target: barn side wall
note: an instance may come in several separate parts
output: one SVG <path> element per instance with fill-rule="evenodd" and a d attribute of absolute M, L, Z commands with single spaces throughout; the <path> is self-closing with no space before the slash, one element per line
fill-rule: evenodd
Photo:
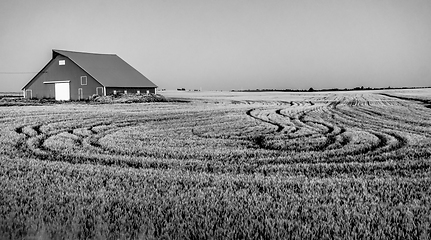
<path fill-rule="evenodd" d="M 40 99 L 44 98 L 55 99 L 55 86 L 51 83 L 47 84 L 43 82 L 56 81 L 70 81 L 70 100 L 79 100 L 78 91 L 79 88 L 82 88 L 83 95 L 83 99 L 87 99 L 94 94 L 96 94 L 96 87 L 104 87 L 94 79 L 78 66 L 69 59 L 63 56 L 59 55 L 57 57 L 50 61 L 46 67 L 36 76 L 32 82 L 25 87 L 24 91 L 31 90 L 32 94 L 32 98 Z M 87 76 L 87 85 L 81 85 L 81 76 Z M 60 65 L 59 62 L 61 60 L 65 60 L 64 65 Z M 27 95 L 26 98 L 30 98 Z"/>
<path fill-rule="evenodd" d="M 136 94 L 138 90 L 142 94 L 146 94 L 148 90 L 148 93 L 156 93 L 156 89 L 154 88 L 136 87 L 106 87 L 106 95 L 114 95 L 114 91 L 116 91 L 117 94 L 121 94 L 125 93 L 126 90 L 127 92 L 127 94 Z"/>

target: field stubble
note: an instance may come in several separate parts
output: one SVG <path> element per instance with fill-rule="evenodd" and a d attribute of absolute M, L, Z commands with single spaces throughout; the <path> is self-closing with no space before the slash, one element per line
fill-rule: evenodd
<path fill-rule="evenodd" d="M 286 94 L 260 100 L 252 97 L 194 100 L 189 103 L 171 103 L 93 105 L 67 104 L 48 106 L 0 107 L 0 232 L 4 237 L 13 239 L 26 237 L 55 238 L 62 236 L 66 238 L 120 239 L 175 238 L 265 238 L 400 238 L 407 239 L 428 238 L 431 233 L 431 174 L 431 115 L 428 108 L 420 102 L 369 93 L 290 95 Z"/>

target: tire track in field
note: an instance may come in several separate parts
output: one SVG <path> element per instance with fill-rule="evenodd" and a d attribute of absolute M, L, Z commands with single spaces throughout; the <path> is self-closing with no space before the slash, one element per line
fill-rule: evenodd
<path fill-rule="evenodd" d="M 289 116 L 291 115 L 283 114 L 281 111 L 285 109 L 277 109 L 275 112 L 276 114 L 285 118 L 288 118 L 290 125 L 288 126 L 292 128 L 287 132 L 290 133 L 294 133 L 300 130 L 301 128 L 302 127 L 297 125 L 299 124 L 295 124 L 295 117 Z"/>
<path fill-rule="evenodd" d="M 268 132 L 252 136 L 249 140 L 262 149 L 273 150 L 282 152 L 299 151 L 306 149 L 307 151 L 320 152 L 329 156 L 328 154 L 336 156 L 347 155 L 373 155 L 391 152 L 401 148 L 409 143 L 405 137 L 396 133 L 389 129 L 377 124 L 376 121 L 381 121 L 378 116 L 370 121 L 361 109 L 375 104 L 365 98 L 354 100 L 345 97 L 334 100 L 327 100 L 327 105 L 298 111 L 294 111 L 296 106 L 315 106 L 308 102 L 290 102 L 289 104 L 294 107 L 289 114 L 285 113 L 286 108 L 270 109 L 265 108 L 261 109 L 254 108 L 246 110 L 246 115 L 263 123 L 268 124 L 277 128 L 271 132 L 278 135 L 273 135 Z M 352 113 L 354 112 L 354 117 L 342 115 L 347 106 Z M 357 132 L 362 132 L 365 134 L 354 137 Z M 344 121 L 339 122 L 338 119 L 345 117 Z M 365 123 L 361 123 L 362 119 L 367 119 Z M 254 133 L 248 132 L 247 136 Z M 354 142 L 350 136 L 353 136 Z M 356 146 L 357 142 L 361 144 Z"/>
<path fill-rule="evenodd" d="M 366 116 L 368 115 L 360 110 L 362 109 L 356 106 L 354 111 L 352 107 L 349 108 L 353 110 L 339 109 L 332 109 L 334 116 L 339 120 L 341 120 L 348 126 L 361 129 L 363 131 L 373 135 L 378 139 L 377 143 L 372 145 L 366 152 L 363 152 L 363 154 L 373 154 L 378 153 L 389 152 L 394 151 L 403 147 L 409 142 L 401 136 L 390 131 L 386 130 L 388 126 L 383 125 L 380 118 L 371 118 Z M 367 119 L 366 120 L 360 121 L 361 118 Z"/>
<path fill-rule="evenodd" d="M 396 117 L 400 115 L 394 115 L 394 113 L 383 113 L 382 111 L 374 110 L 363 108 L 359 109 L 365 114 L 370 116 L 371 118 L 390 119 L 393 123 L 401 125 L 405 126 L 404 127 L 404 131 L 408 131 L 409 132 L 418 134 L 418 129 L 421 129 L 420 130 L 419 134 L 423 134 L 431 138 L 431 134 L 429 130 L 431 126 L 431 123 L 430 123 L 425 120 L 420 121 L 420 119 L 416 120 L 398 117 Z"/>
<path fill-rule="evenodd" d="M 117 133 L 125 138 L 135 130 L 144 135 L 150 127 L 144 126 L 150 121 L 164 121 L 161 113 L 155 119 L 139 116 L 131 118 L 111 114 L 105 116 L 109 121 L 104 120 L 102 116 L 94 116 L 79 123 L 82 115 L 68 123 L 68 119 L 55 121 L 42 123 L 45 119 L 32 118 L 31 114 L 20 120 L 26 124 L 15 128 L 14 132 L 19 135 L 19 139 L 25 139 L 17 144 L 11 156 L 17 157 L 16 152 L 23 152 L 20 157 L 70 163 L 133 168 L 154 168 L 163 169 L 172 168 L 203 172 L 212 172 L 213 167 L 219 164 L 220 172 L 251 173 L 267 167 L 293 169 L 286 172 L 295 175 L 301 168 L 304 173 L 313 176 L 321 174 L 318 165 L 323 162 L 322 168 L 326 168 L 326 163 L 335 168 L 342 167 L 346 162 L 364 166 L 368 164 L 376 164 L 380 161 L 403 161 L 413 156 L 415 150 L 403 150 L 404 146 L 411 144 L 411 140 L 401 128 L 397 120 L 386 117 L 393 113 L 396 118 L 414 120 L 416 107 L 422 109 L 422 120 L 426 117 L 426 108 L 416 106 L 408 109 L 408 104 L 402 105 L 402 109 L 398 109 L 396 104 L 390 102 L 361 99 L 356 100 L 346 97 L 323 101 L 317 100 L 314 105 L 310 102 L 278 101 L 258 102 L 246 101 L 243 106 L 235 106 L 235 112 L 244 122 L 236 124 L 218 116 L 212 112 L 205 115 L 212 121 L 205 120 L 197 124 L 195 115 L 185 116 L 178 112 L 179 120 L 155 125 L 154 134 L 167 134 L 179 121 L 189 122 L 180 125 L 179 134 L 193 137 L 192 141 L 178 145 L 179 151 L 186 152 L 191 144 L 202 144 L 201 150 L 211 147 L 214 151 L 199 155 L 183 154 L 181 159 L 175 158 L 172 152 L 164 151 L 147 153 L 143 151 L 133 151 L 133 147 L 115 148 Z M 231 132 L 223 132 L 227 129 L 226 125 L 236 129 L 231 131 L 238 134 L 228 139 L 234 148 L 240 146 L 251 150 L 229 155 L 222 155 L 227 148 L 218 149 L 211 138 L 223 138 Z M 425 127 L 417 129 L 420 123 L 412 120 L 410 131 L 418 135 L 423 131 L 424 138 L 429 138 L 431 132 Z M 72 146 L 63 151 L 50 144 L 56 140 L 70 142 Z M 431 153 L 427 150 L 421 150 L 413 159 L 428 159 Z M 349 170 L 333 170 L 341 174 L 356 172 L 356 166 Z M 413 114 L 407 118 L 402 115 L 403 111 Z M 196 134 L 192 129 L 200 124 L 199 130 Z M 317 168 L 316 173 L 310 173 L 313 167 Z M 227 109 L 226 114 L 232 113 L 231 109 Z M 365 111 L 370 108 L 375 114 Z M 167 140 L 180 141 L 185 138 Z M 134 141 L 123 141 L 132 145 Z M 391 169 L 384 171 L 391 175 Z M 213 123 L 217 123 L 210 127 L 205 126 Z M 398 110 L 392 112 L 390 107 Z M 227 125 L 220 124 L 225 120 Z M 404 153 L 412 154 L 404 157 Z M 324 101 L 327 105 L 321 106 Z M 70 141 L 77 138 L 76 142 Z M 45 116 L 50 119 L 50 115 Z"/>
<path fill-rule="evenodd" d="M 339 137 L 341 135 L 346 131 L 343 127 L 337 127 L 323 121 L 311 120 L 305 120 L 305 117 L 311 112 L 319 111 L 320 113 L 322 107 L 318 107 L 300 112 L 301 114 L 290 115 L 282 113 L 283 109 L 278 109 L 274 110 L 276 116 L 280 116 L 288 120 L 290 129 L 292 130 L 284 132 L 287 134 L 282 137 L 285 142 L 284 147 L 279 145 L 276 146 L 271 144 L 271 138 L 264 136 L 259 136 L 252 138 L 252 141 L 261 148 L 266 149 L 284 151 L 290 151 L 291 147 L 289 146 L 289 142 L 295 139 L 302 141 L 306 144 L 308 140 L 314 138 L 316 142 L 310 143 L 314 151 L 324 151 L 331 146 L 336 144 L 338 140 L 338 145 L 344 145 L 348 143 L 345 138 Z M 265 116 L 269 119 L 264 119 L 255 114 L 252 114 L 255 109 L 251 109 L 246 112 L 247 115 L 266 123 L 277 126 L 277 134 L 287 127 L 281 123 L 279 118 L 271 117 L 270 113 Z M 307 129 L 312 132 L 301 134 L 296 136 L 290 135 L 301 130 L 302 129 Z M 326 140 L 318 140 L 324 136 Z"/>
<path fill-rule="evenodd" d="M 306 128 L 315 132 L 296 136 L 287 136 L 285 140 L 287 146 L 290 140 L 299 138 L 303 139 L 304 143 L 308 143 L 308 139 L 316 138 L 316 142 L 309 142 L 312 146 L 313 151 L 318 151 L 323 152 L 329 150 L 339 149 L 349 144 L 350 139 L 343 136 L 348 130 L 344 127 L 340 127 L 318 120 L 308 119 L 310 113 L 314 111 L 318 111 L 318 109 L 304 110 L 301 114 L 291 115 L 282 113 L 283 109 L 277 109 L 273 112 L 279 116 L 286 118 L 289 122 L 293 124 L 295 133 L 301 129 Z M 358 152 L 355 148 L 351 149 L 351 154 L 373 154 L 394 151 L 401 148 L 407 144 L 407 140 L 401 136 L 387 131 L 383 132 L 372 121 L 366 123 L 365 129 L 363 122 L 361 128 L 366 132 L 377 139 L 376 143 L 371 142 L 370 147 L 362 149 Z M 272 117 L 268 114 L 266 115 L 268 119 L 264 119 L 253 113 L 254 109 L 249 109 L 246 114 L 262 122 L 268 123 L 277 127 L 277 133 L 281 132 L 285 127 L 276 118 Z M 272 146 L 268 145 L 267 137 L 258 136 L 254 141 L 262 148 L 283 151 L 283 147 L 277 146 Z M 331 122 L 336 122 L 335 115 L 339 118 L 343 110 L 339 109 L 340 102 L 336 101 L 328 104 L 329 109 L 332 109 Z M 367 105 L 367 101 L 361 101 L 357 100 L 348 102 L 346 105 L 353 109 L 357 109 L 364 104 Z M 364 116 L 363 112 L 357 110 L 355 118 L 359 118 Z M 348 126 L 355 127 L 351 118 L 349 122 L 343 122 Z M 319 141 L 322 136 L 326 139 Z M 349 151 L 345 153 L 350 154 Z M 330 115 L 328 113 L 324 115 Z M 365 141 L 370 141 L 365 139 Z"/>
<path fill-rule="evenodd" d="M 142 121 L 138 119 L 134 120 L 114 122 L 109 123 L 103 120 L 90 124 L 86 127 L 69 127 L 62 129 L 55 130 L 51 132 L 44 132 L 40 129 L 45 126 L 44 124 L 32 125 L 26 125 L 15 128 L 15 132 L 25 136 L 23 142 L 18 142 L 15 146 L 20 157 L 32 158 L 35 157 L 41 160 L 62 162 L 66 162 L 74 164 L 92 164 L 108 166 L 114 166 L 138 168 L 168 168 L 167 163 L 158 163 L 157 161 L 141 162 L 132 158 L 128 160 L 124 158 L 120 160 L 118 158 L 122 154 L 100 145 L 99 139 L 109 134 L 114 133 L 130 126 L 138 126 L 149 122 L 148 119 Z M 65 153 L 57 149 L 52 149 L 44 145 L 45 141 L 50 138 L 58 136 L 66 133 L 77 138 L 74 147 L 81 148 L 84 142 L 88 142 L 89 146 L 93 147 L 91 155 L 84 152 L 75 152 L 71 154 Z M 76 134 L 76 130 L 84 130 L 88 130 L 87 136 L 80 136 L 80 134 Z M 57 124 L 68 120 L 59 120 L 61 121 L 50 122 L 45 124 Z M 154 121 L 162 121 L 163 119 L 151 119 Z M 104 129 L 96 129 L 101 126 Z M 136 157 L 142 157 L 141 155 Z"/>
<path fill-rule="evenodd" d="M 293 132 L 289 132 L 292 133 L 294 133 L 299 131 L 302 129 L 307 129 L 317 132 L 313 126 L 311 126 L 303 121 L 302 120 L 301 118 L 306 115 L 309 111 L 301 111 L 303 112 L 299 115 L 297 114 L 293 116 L 292 116 L 285 114 L 284 114 L 280 112 L 284 109 L 279 109 L 275 111 L 276 113 L 277 114 L 283 117 L 288 118 L 291 123 L 293 123 L 295 128 Z M 309 133 L 309 134 L 294 136 L 289 136 L 290 139 L 306 137 L 309 137 L 317 134 L 313 134 Z"/>
<path fill-rule="evenodd" d="M 153 158 L 144 162 L 162 161 L 171 159 L 176 162 L 178 158 L 172 153 L 167 153 L 163 151 L 137 151 L 129 152 L 127 145 L 124 149 L 115 147 L 115 133 L 131 127 L 139 127 L 151 122 L 164 127 L 164 122 L 175 121 L 179 120 L 184 121 L 184 117 L 194 117 L 197 115 L 193 112 L 185 114 L 180 111 L 177 115 L 166 117 L 157 116 L 148 118 L 141 115 L 123 120 L 123 117 L 113 118 L 108 118 L 109 122 L 103 117 L 90 117 L 87 122 L 81 118 L 77 120 L 80 124 L 73 122 L 71 127 L 67 119 L 57 120 L 44 123 L 34 129 L 29 125 L 25 125 L 15 128 L 14 132 L 24 137 L 25 141 L 15 145 L 16 152 L 24 152 L 19 156 L 37 158 L 53 161 L 66 161 L 80 163 L 84 162 L 93 163 L 99 158 L 102 159 L 96 163 L 105 165 L 105 159 L 112 159 L 107 162 L 113 162 L 112 158 L 120 158 L 124 161 L 128 162 L 130 161 L 124 158 L 130 157 L 132 162 L 131 166 L 136 165 L 135 161 L 141 161 L 143 157 Z M 51 143 L 64 140 L 60 137 L 66 137 L 66 142 L 75 137 L 80 139 L 78 141 L 83 143 L 83 149 L 80 149 L 74 153 L 75 148 L 81 148 L 78 144 L 65 148 L 66 152 L 60 150 Z M 194 155 L 187 153 L 181 159 L 192 159 Z M 106 136 L 109 136 L 109 142 L 103 141 L 99 141 Z M 32 132 L 24 135 L 25 129 Z M 164 130 L 160 128 L 160 134 L 163 135 Z M 146 162 L 139 166 L 149 166 Z M 157 164 L 151 163 L 150 166 L 160 166 Z M 204 157 L 213 158 L 213 156 L 206 155 Z M 51 141 L 47 146 L 47 139 Z M 123 164 L 117 159 L 118 164 Z M 165 164 L 162 168 L 166 168 Z M 143 136 L 146 133 L 142 132 Z"/>
<path fill-rule="evenodd" d="M 282 132 L 284 128 L 284 126 L 276 122 L 271 121 L 260 118 L 252 114 L 252 112 L 256 110 L 255 108 L 251 109 L 250 108 L 247 112 L 246 110 L 246 114 L 251 117 L 260 121 L 270 124 L 274 126 L 276 126 L 276 131 L 274 132 Z"/>
<path fill-rule="evenodd" d="M 431 100 L 424 99 L 411 97 L 405 96 L 397 96 L 389 94 L 383 93 L 381 93 L 379 94 L 387 97 L 399 99 L 407 101 L 421 102 L 419 103 L 423 104 L 423 106 L 427 108 L 431 108 Z"/>
<path fill-rule="evenodd" d="M 330 146 L 335 144 L 338 136 L 342 135 L 347 130 L 343 127 L 339 127 L 335 125 L 332 125 L 323 121 L 311 120 L 304 120 L 310 112 L 319 111 L 321 110 L 321 107 L 313 109 L 305 111 L 301 114 L 294 117 L 288 115 L 281 112 L 283 109 L 276 110 L 276 113 L 284 117 L 289 118 L 291 122 L 297 122 L 294 120 L 298 120 L 302 124 L 296 123 L 295 127 L 296 127 L 297 131 L 305 126 L 312 130 L 316 132 L 316 134 L 309 135 L 305 135 L 305 137 L 313 137 L 317 138 L 321 136 L 327 137 L 325 141 L 316 144 L 317 151 L 324 151 Z M 314 125 L 318 125 L 322 126 L 327 129 L 324 132 L 320 133 L 320 129 L 316 129 Z M 346 140 L 342 142 L 341 146 L 347 144 Z M 301 137 L 303 136 L 299 136 L 297 137 L 290 137 L 291 139 Z"/>

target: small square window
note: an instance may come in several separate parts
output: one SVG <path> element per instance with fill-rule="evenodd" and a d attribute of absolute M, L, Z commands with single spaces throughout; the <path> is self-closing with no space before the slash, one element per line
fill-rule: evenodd
<path fill-rule="evenodd" d="M 59 60 L 59 65 L 65 65 L 65 60 Z"/>
<path fill-rule="evenodd" d="M 81 76 L 81 85 L 87 85 L 87 76 Z"/>
<path fill-rule="evenodd" d="M 127 90 L 124 90 L 124 94 L 127 94 Z"/>
<path fill-rule="evenodd" d="M 140 90 L 137 90 L 137 94 L 140 94 Z"/>

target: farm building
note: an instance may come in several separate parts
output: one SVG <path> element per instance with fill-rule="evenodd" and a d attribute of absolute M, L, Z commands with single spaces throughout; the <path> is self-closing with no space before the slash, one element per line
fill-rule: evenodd
<path fill-rule="evenodd" d="M 143 94 L 150 93 L 156 93 L 157 86 L 147 78 L 115 54 L 102 54 L 78 52 L 59 50 L 52 50 L 52 58 L 45 67 L 22 88 L 25 98 L 36 98 L 38 99 L 47 98 L 59 100 L 81 100 L 86 99 L 95 94 L 103 96 L 120 93 L 139 93 Z"/>

